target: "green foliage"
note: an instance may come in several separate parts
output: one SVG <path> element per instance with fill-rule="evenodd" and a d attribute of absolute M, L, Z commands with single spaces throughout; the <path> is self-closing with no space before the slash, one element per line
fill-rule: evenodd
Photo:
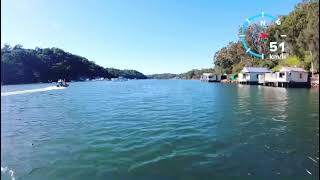
<path fill-rule="evenodd" d="M 178 75 L 176 74 L 168 73 L 165 73 L 161 74 L 156 74 L 148 75 L 146 76 L 150 79 L 172 79 L 177 77 Z"/>
<path fill-rule="evenodd" d="M 234 64 L 232 67 L 232 72 L 235 73 L 239 73 L 243 68 L 244 66 L 245 68 L 245 63 L 241 62 L 237 64 Z"/>
<path fill-rule="evenodd" d="M 128 70 L 106 69 L 85 58 L 69 53 L 57 48 L 47 48 L 43 49 L 39 48 L 31 49 L 24 49 L 21 45 L 17 45 L 12 48 L 6 44 L 1 50 L 1 80 L 3 84 L 9 84 L 30 83 L 54 81 L 61 78 L 65 78 L 67 80 L 83 80 L 87 78 L 92 79 L 98 77 L 111 78 L 121 76 L 128 78 L 146 79 L 147 77 L 141 73 L 133 70 Z"/>
<path fill-rule="evenodd" d="M 283 65 L 278 65 L 272 68 L 273 73 L 274 72 L 276 72 L 280 70 L 282 66 Z"/>
<path fill-rule="evenodd" d="M 311 51 L 309 52 L 311 53 L 305 53 L 304 60 L 303 59 L 303 64 L 305 69 L 311 69 L 312 64 L 314 61 L 314 59 L 313 59 Z"/>
<path fill-rule="evenodd" d="M 189 71 L 185 73 L 179 74 L 178 77 L 182 79 L 199 79 L 203 73 L 214 73 L 215 71 L 214 69 L 210 68 L 208 69 L 194 69 Z"/>
<path fill-rule="evenodd" d="M 205 73 L 212 73 L 217 72 L 214 69 L 210 68 L 208 69 L 194 69 L 184 73 L 178 74 L 174 74 L 168 73 L 158 74 L 148 75 L 148 78 L 153 79 L 171 79 L 175 78 L 184 79 L 199 79 L 202 74 Z"/>
<path fill-rule="evenodd" d="M 112 75 L 113 77 L 117 77 L 121 76 L 125 78 L 132 79 L 148 79 L 146 78 L 148 77 L 143 74 L 135 70 L 120 70 L 120 73 L 116 75 L 118 75 L 119 76 Z M 112 74 L 111 72 L 110 74 Z"/>
<path fill-rule="evenodd" d="M 240 68 L 241 68 L 252 63 L 251 59 L 253 59 L 252 57 L 246 54 L 241 42 L 239 41 L 237 42 L 230 42 L 227 47 L 224 47 L 215 53 L 214 58 L 215 70 L 220 73 L 225 73 L 229 74 L 231 73 L 238 72 Z"/>
<path fill-rule="evenodd" d="M 282 68 L 281 67 L 285 66 L 294 67 L 303 67 L 304 64 L 302 60 L 297 56 L 289 56 L 289 57 L 282 61 L 277 65 L 272 68 L 273 71 L 278 71 Z"/>
<path fill-rule="evenodd" d="M 290 56 L 279 64 L 283 65 L 281 66 L 285 66 L 296 67 L 294 66 L 299 67 L 303 65 L 301 64 L 303 64 L 301 59 L 299 57 L 295 56 Z"/>

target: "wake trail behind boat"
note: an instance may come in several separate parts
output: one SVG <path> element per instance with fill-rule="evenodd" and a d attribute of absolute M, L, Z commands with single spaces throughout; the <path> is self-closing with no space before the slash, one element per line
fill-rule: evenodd
<path fill-rule="evenodd" d="M 40 92 L 54 90 L 58 90 L 65 89 L 65 87 L 49 86 L 51 87 L 40 88 L 36 89 L 24 90 L 17 91 L 7 92 L 1 93 L 1 96 L 7 96 L 11 95 L 24 94 L 38 92 Z"/>
<path fill-rule="evenodd" d="M 7 171 L 11 178 L 11 180 L 15 180 L 14 173 L 14 171 L 9 169 L 7 168 L 9 167 L 2 167 L 1 165 L 1 174 L 5 174 Z"/>

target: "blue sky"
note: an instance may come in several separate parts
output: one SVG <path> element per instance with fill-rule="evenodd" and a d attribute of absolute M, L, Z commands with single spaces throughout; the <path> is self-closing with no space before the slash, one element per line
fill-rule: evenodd
<path fill-rule="evenodd" d="M 238 29 L 244 23 L 246 18 L 263 12 L 274 15 L 285 15 L 292 11 L 298 0 L 228 0 L 221 1 L 207 0 L 66 0 L 47 1 L 43 0 L 1 0 L 1 45 L 7 43 L 11 45 L 22 44 L 25 48 L 46 47 L 57 47 L 69 52 L 85 57 L 105 67 L 112 67 L 122 69 L 135 69 L 146 74 L 159 73 L 181 73 L 196 68 L 207 68 L 213 66 L 213 54 L 230 41 L 236 41 L 238 37 Z"/>

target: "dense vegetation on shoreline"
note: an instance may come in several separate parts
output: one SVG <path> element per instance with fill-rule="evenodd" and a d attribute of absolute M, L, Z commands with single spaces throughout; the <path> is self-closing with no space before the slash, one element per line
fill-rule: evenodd
<path fill-rule="evenodd" d="M 269 33 L 271 38 L 270 41 L 275 41 L 280 42 L 284 40 L 280 38 L 280 34 L 286 34 L 287 36 L 285 40 L 286 46 L 286 51 L 289 55 L 289 57 L 283 60 L 274 60 L 268 59 L 268 54 L 266 54 L 266 59 L 262 60 L 258 59 L 250 54 L 246 53 L 240 40 L 236 42 L 230 42 L 227 46 L 223 47 L 215 53 L 213 60 L 216 72 L 229 73 L 237 73 L 245 66 L 256 66 L 267 67 L 271 69 L 276 70 L 280 68 L 280 66 L 293 66 L 302 67 L 309 71 L 312 63 L 314 72 L 319 72 L 319 0 L 304 0 L 303 2 L 298 4 L 293 11 L 286 16 L 281 16 L 281 26 L 271 25 L 264 30 Z M 257 36 L 246 36 L 246 41 L 250 43 L 250 48 L 257 52 L 269 49 L 269 44 L 264 42 Z M 246 33 L 253 34 L 260 28 L 259 25 L 253 24 L 248 28 Z"/>
<path fill-rule="evenodd" d="M 11 84 L 32 83 L 54 81 L 60 78 L 64 78 L 67 80 L 82 80 L 87 78 L 92 79 L 97 77 L 112 78 L 122 76 L 131 79 L 146 79 L 147 77 L 143 74 L 134 70 L 122 70 L 111 68 L 105 68 L 94 63 L 83 57 L 66 52 L 58 48 L 46 48 L 24 49 L 20 44 L 13 47 L 6 45 L 1 50 L 1 80 L 2 84 Z"/>
<path fill-rule="evenodd" d="M 176 78 L 181 79 L 199 79 L 202 74 L 204 73 L 211 72 L 215 72 L 213 68 L 209 68 L 207 69 L 193 69 L 187 72 L 179 74 L 166 73 L 160 74 L 156 74 L 148 75 L 148 78 L 153 79 L 172 79 Z"/>
<path fill-rule="evenodd" d="M 150 79 L 172 79 L 178 77 L 178 74 L 168 73 L 162 73 L 160 74 L 154 74 L 148 75 L 146 76 Z"/>

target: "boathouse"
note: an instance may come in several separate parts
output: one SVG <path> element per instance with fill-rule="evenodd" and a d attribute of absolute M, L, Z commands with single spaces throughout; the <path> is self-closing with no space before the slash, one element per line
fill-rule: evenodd
<path fill-rule="evenodd" d="M 259 75 L 264 75 L 266 73 L 271 73 L 272 71 L 270 69 L 262 67 L 244 67 L 238 75 L 238 82 L 241 84 L 258 84 L 259 80 Z"/>
<path fill-rule="evenodd" d="M 302 68 L 290 67 L 283 67 L 278 71 L 280 72 L 270 73 L 266 73 L 265 75 L 259 76 L 259 84 L 262 84 L 267 86 L 284 87 L 308 87 L 310 86 L 310 82 L 308 80 L 308 72 Z"/>
<path fill-rule="evenodd" d="M 203 73 L 203 74 L 200 78 L 201 81 L 212 82 L 220 82 L 221 80 L 221 75 L 212 73 Z"/>
<path fill-rule="evenodd" d="M 319 73 L 315 74 L 313 74 L 311 78 L 311 87 L 319 87 Z"/>

